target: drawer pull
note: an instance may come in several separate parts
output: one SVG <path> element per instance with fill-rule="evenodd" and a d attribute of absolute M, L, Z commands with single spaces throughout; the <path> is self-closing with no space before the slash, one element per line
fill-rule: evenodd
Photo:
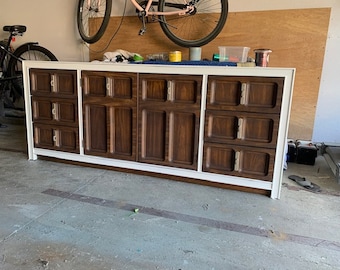
<path fill-rule="evenodd" d="M 112 96 L 112 94 L 111 83 L 109 79 L 107 77 L 106 84 L 106 95 L 108 96 Z"/>
<path fill-rule="evenodd" d="M 235 171 L 239 172 L 240 170 L 240 151 L 236 151 L 235 153 L 235 157 L 234 170 Z"/>
<path fill-rule="evenodd" d="M 167 100 L 172 101 L 174 100 L 174 92 L 173 87 L 174 89 L 174 85 L 173 81 L 168 81 L 167 84 Z"/>
<path fill-rule="evenodd" d="M 54 75 L 51 75 L 51 79 L 50 83 L 51 87 L 51 92 L 57 92 L 57 86 L 56 75 L 52 74 Z"/>
<path fill-rule="evenodd" d="M 54 144 L 54 146 L 59 147 L 60 147 L 60 134 L 59 130 L 53 130 L 53 139 L 52 137 Z"/>
<path fill-rule="evenodd" d="M 244 139 L 244 120 L 243 118 L 239 118 L 238 121 L 237 137 L 237 139 Z"/>
<path fill-rule="evenodd" d="M 59 110 L 59 107 L 57 103 L 52 103 L 52 109 L 51 114 L 52 112 L 52 118 L 55 120 L 59 120 L 59 112 L 58 114 Z"/>
<path fill-rule="evenodd" d="M 247 83 L 242 83 L 241 87 L 241 91 L 240 104 L 242 105 L 246 105 L 248 102 L 248 94 L 249 84 Z"/>

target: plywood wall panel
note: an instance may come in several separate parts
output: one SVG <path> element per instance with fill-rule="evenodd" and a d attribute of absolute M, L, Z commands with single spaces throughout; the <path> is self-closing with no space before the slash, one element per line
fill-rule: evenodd
<path fill-rule="evenodd" d="M 293 67 L 297 69 L 289 130 L 289 137 L 296 139 L 311 139 L 322 68 L 330 14 L 330 8 L 317 8 L 311 9 L 283 10 L 229 13 L 227 23 L 219 36 L 212 42 L 202 47 L 202 58 L 212 59 L 213 53 L 218 53 L 218 46 L 247 46 L 251 48 L 249 56 L 254 56 L 253 50 L 257 48 L 270 48 L 273 52 L 270 56 L 269 66 L 274 67 Z M 139 36 L 138 32 L 141 26 L 141 21 L 136 17 L 125 17 L 118 32 L 110 43 L 111 38 L 116 29 L 117 21 L 121 22 L 121 18 L 111 18 L 109 27 L 102 39 L 91 47 L 90 59 L 102 59 L 103 52 L 119 49 L 140 53 L 144 56 L 151 53 L 160 52 L 166 52 L 174 50 L 181 50 L 183 59 L 188 59 L 188 49 L 177 46 L 167 39 L 162 32 L 158 23 L 149 23 L 147 33 L 143 36 Z"/>

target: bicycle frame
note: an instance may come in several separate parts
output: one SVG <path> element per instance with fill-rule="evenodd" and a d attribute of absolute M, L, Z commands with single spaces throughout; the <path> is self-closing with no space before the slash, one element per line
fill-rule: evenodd
<path fill-rule="evenodd" d="M 148 0 L 146 7 L 144 8 L 135 0 L 130 0 L 131 3 L 141 12 L 145 12 L 145 16 L 152 15 L 184 15 L 194 10 L 194 7 L 191 5 L 187 5 L 185 1 L 183 0 L 183 7 L 185 7 L 185 9 L 178 11 L 165 12 L 155 11 L 150 11 L 150 8 L 153 3 L 153 0 Z M 87 3 L 90 8 L 91 6 L 91 0 L 87 0 Z M 97 6 L 101 6 L 100 5 L 101 0 L 98 0 L 97 2 Z"/>
<path fill-rule="evenodd" d="M 187 5 L 185 1 L 183 0 L 183 7 L 185 7 L 185 9 L 178 11 L 165 12 L 155 11 L 150 11 L 150 8 L 153 2 L 153 0 L 148 0 L 147 4 L 145 8 L 145 9 L 135 0 L 130 0 L 133 5 L 141 12 L 146 12 L 145 16 L 152 15 L 184 15 L 191 12 L 194 8 L 192 5 Z"/>

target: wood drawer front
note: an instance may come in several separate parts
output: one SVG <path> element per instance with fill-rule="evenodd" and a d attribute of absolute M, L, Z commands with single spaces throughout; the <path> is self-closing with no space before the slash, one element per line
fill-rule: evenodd
<path fill-rule="evenodd" d="M 84 130 L 85 154 L 128 160 L 135 160 L 136 158 L 136 109 L 132 107 L 118 107 L 93 104 L 84 104 Z"/>
<path fill-rule="evenodd" d="M 104 72 L 82 71 L 82 84 L 84 97 L 105 97 L 124 100 L 136 99 L 137 75 L 130 73 L 122 73 Z"/>
<path fill-rule="evenodd" d="M 31 91 L 32 95 L 48 96 L 51 97 L 51 95 L 58 97 L 69 98 L 75 98 L 77 94 L 77 75 L 76 71 L 70 70 L 49 70 L 31 69 L 30 72 L 31 87 Z"/>
<path fill-rule="evenodd" d="M 39 122 L 49 124 L 54 124 L 72 126 L 78 126 L 78 107 L 76 102 L 70 99 L 49 99 L 45 98 L 33 97 L 32 100 L 32 114 L 34 122 Z"/>
<path fill-rule="evenodd" d="M 167 111 L 159 109 L 148 109 L 144 108 L 141 112 L 139 143 L 139 157 L 138 161 L 148 163 L 170 166 L 192 169 L 197 169 L 197 151 L 198 139 L 199 117 L 199 112 L 173 111 Z"/>
<path fill-rule="evenodd" d="M 214 142 L 238 144 L 262 147 L 270 147 L 272 148 L 276 147 L 279 121 L 279 116 L 275 114 L 274 115 L 266 114 L 225 111 L 215 111 L 211 110 L 206 112 L 205 123 L 205 142 Z"/>
<path fill-rule="evenodd" d="M 254 112 L 279 113 L 281 108 L 281 103 L 283 91 L 283 86 L 284 78 L 269 78 L 264 77 L 260 78 L 254 77 L 233 77 L 209 76 L 208 81 L 207 104 L 207 109 L 216 110 L 232 110 Z"/>
<path fill-rule="evenodd" d="M 204 148 L 203 171 L 208 172 L 221 174 L 238 176 L 269 181 L 272 181 L 274 165 L 275 149 L 267 149 L 252 147 L 248 147 L 233 145 L 228 145 L 209 143 L 205 143 Z"/>
<path fill-rule="evenodd" d="M 167 102 L 172 104 L 195 105 L 200 106 L 201 95 L 202 81 L 202 76 L 194 76 L 172 75 L 163 75 L 157 76 L 157 74 L 150 75 L 144 74 L 140 74 L 140 99 L 141 103 L 146 102 L 156 102 L 163 103 Z"/>
<path fill-rule="evenodd" d="M 68 152 L 79 153 L 79 137 L 78 128 L 64 127 L 59 127 L 48 125 L 38 124 L 34 123 L 34 143 L 35 147 Z"/>

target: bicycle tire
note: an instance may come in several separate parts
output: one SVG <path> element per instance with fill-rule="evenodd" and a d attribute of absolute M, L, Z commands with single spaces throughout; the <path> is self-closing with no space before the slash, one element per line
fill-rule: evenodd
<path fill-rule="evenodd" d="M 10 77 L 16 78 L 12 80 L 13 84 L 13 89 L 18 95 L 23 97 L 24 89 L 23 85 L 22 70 L 22 64 L 18 59 L 26 60 L 45 61 L 58 61 L 56 57 L 52 52 L 45 48 L 34 43 L 25 43 L 16 49 L 13 54 L 15 56 L 11 56 L 8 63 L 8 73 Z"/>
<path fill-rule="evenodd" d="M 195 2 L 193 12 L 182 15 L 159 15 L 161 29 L 167 37 L 176 44 L 183 47 L 199 47 L 205 45 L 215 39 L 222 30 L 227 20 L 228 12 L 228 0 L 187 0 L 187 4 Z M 158 10 L 164 12 L 180 10 L 172 5 L 175 4 L 182 5 L 184 0 L 159 0 Z"/>
<path fill-rule="evenodd" d="M 92 6 L 88 7 L 88 0 L 79 0 L 78 4 L 77 17 L 77 25 L 79 33 L 82 39 L 86 42 L 90 44 L 97 42 L 103 35 L 108 25 L 111 13 L 112 4 L 112 0 L 100 0 L 100 6 L 97 5 L 97 0 L 90 0 L 91 5 Z M 92 21 L 91 30 L 89 26 L 89 21 Z"/>

